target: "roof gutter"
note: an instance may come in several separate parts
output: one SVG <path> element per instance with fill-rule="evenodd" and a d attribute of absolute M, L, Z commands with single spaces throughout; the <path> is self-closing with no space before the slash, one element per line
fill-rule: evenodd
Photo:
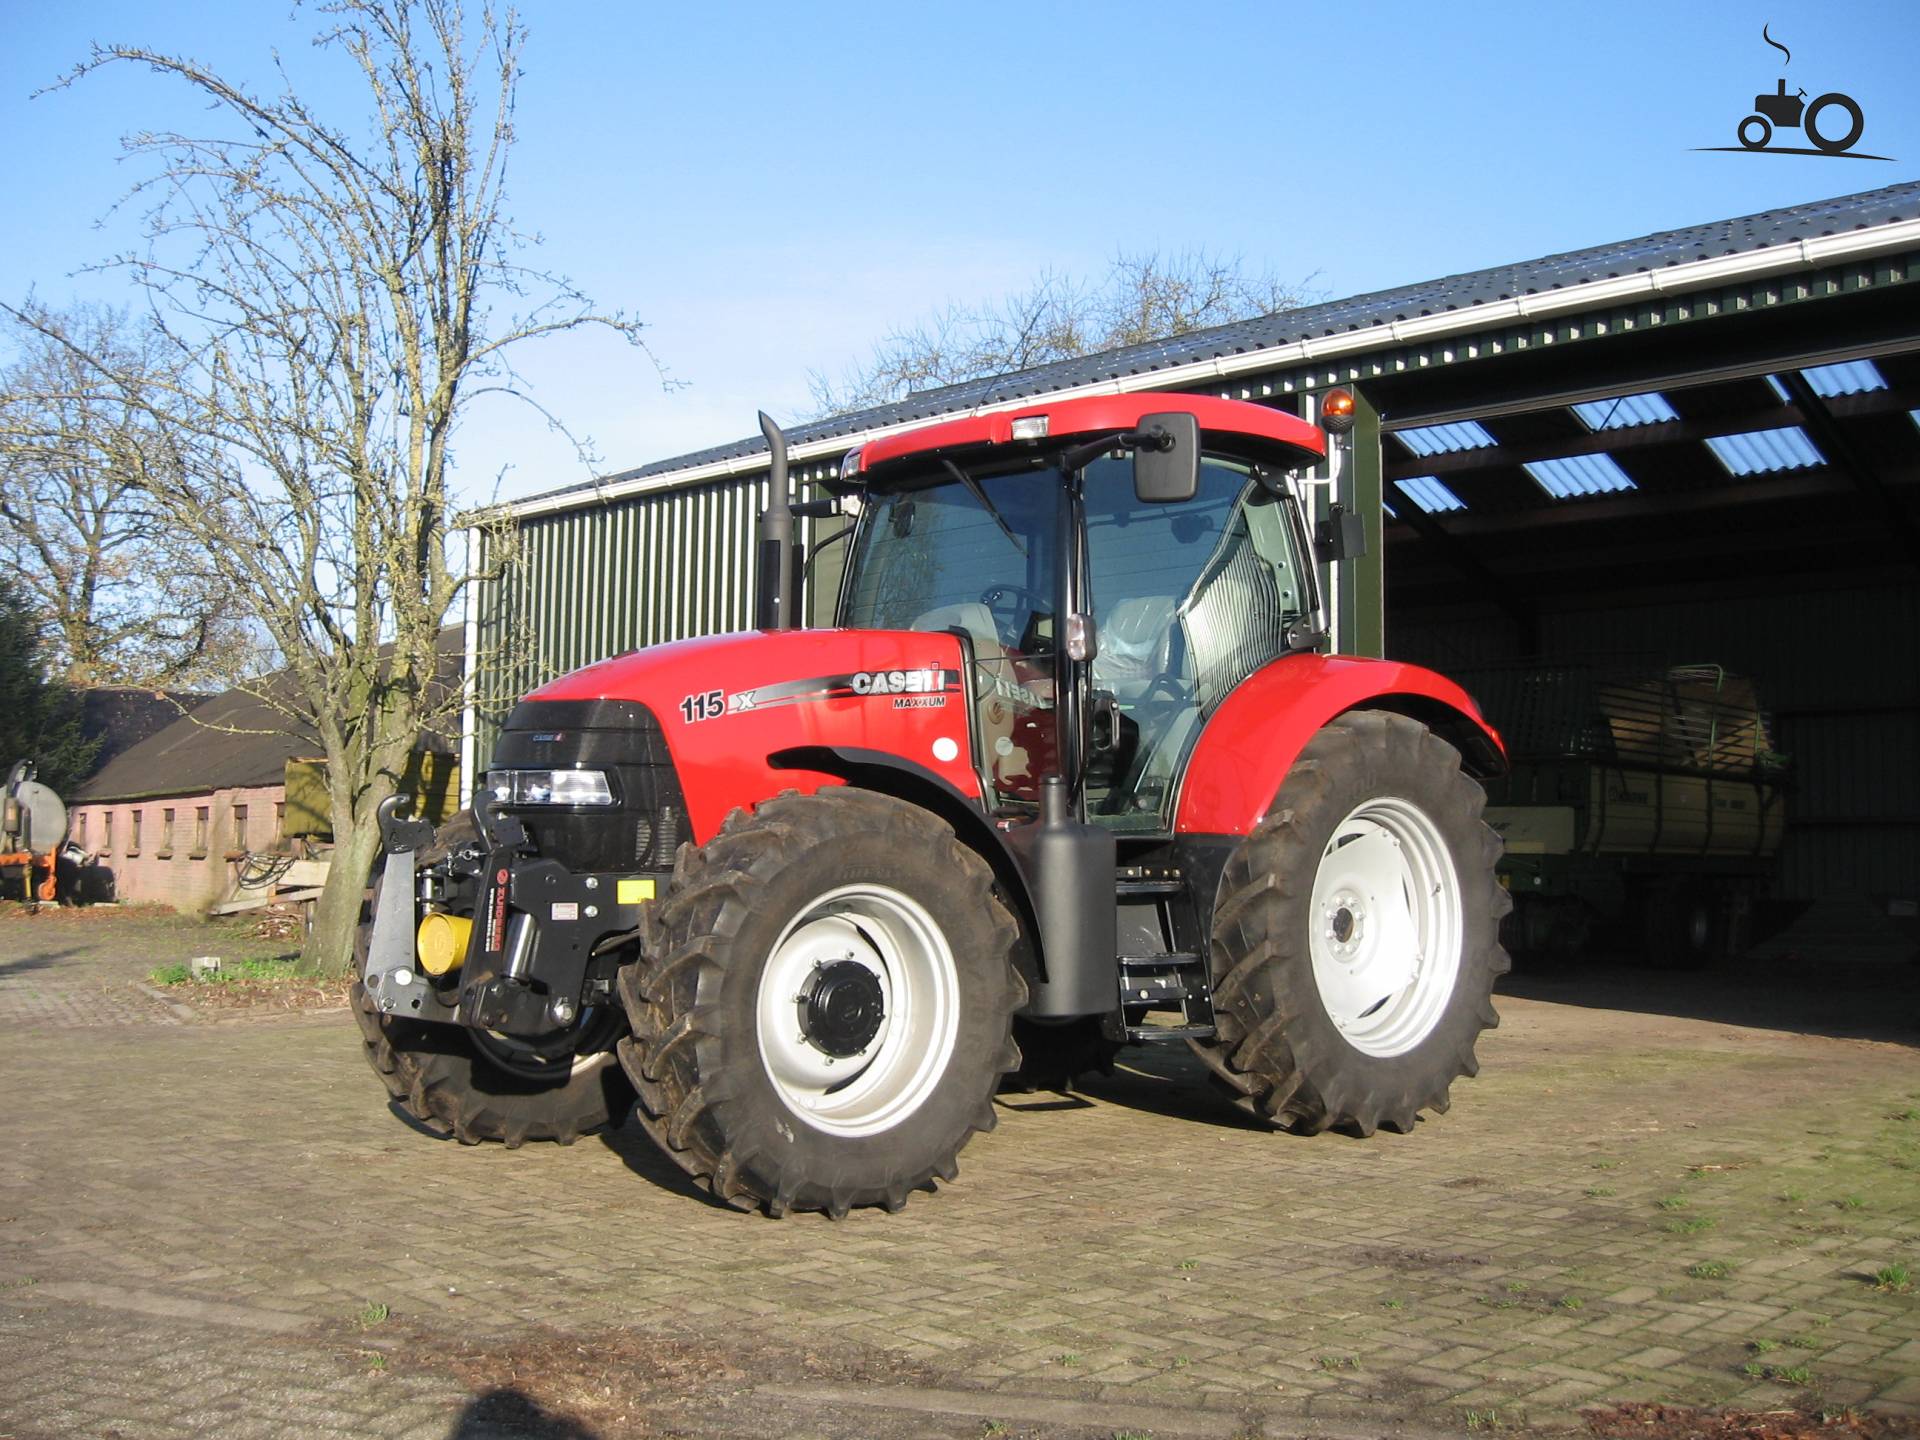
<path fill-rule="evenodd" d="M 1682 292 L 1920 246 L 1920 218 L 1672 266 L 1459 309 L 1116 378 L 1032 396 L 966 408 L 793 446 L 789 459 L 799 463 L 833 457 L 878 438 L 922 428 L 936 419 L 1035 408 L 1073 397 L 1184 387 L 1299 363 L 1321 361 L 1385 346 L 1485 329 L 1508 321 L 1536 319 L 1640 297 Z M 769 456 L 758 452 L 640 478 L 597 484 L 593 490 L 540 497 L 504 506 L 504 514 L 520 519 L 766 469 Z"/>

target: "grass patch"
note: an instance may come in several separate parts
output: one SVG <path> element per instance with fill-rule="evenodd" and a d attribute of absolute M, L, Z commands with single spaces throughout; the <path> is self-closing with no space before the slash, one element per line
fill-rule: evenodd
<path fill-rule="evenodd" d="M 1357 1357 L 1350 1355 L 1340 1356 L 1322 1355 L 1317 1358 L 1316 1362 L 1320 1369 L 1327 1371 L 1334 1371 L 1352 1369 L 1357 1369 L 1358 1365 Z"/>
<path fill-rule="evenodd" d="M 1404 1310 L 1406 1307 L 1406 1302 L 1402 1299 L 1396 1298 L 1392 1298 L 1382 1302 L 1384 1308 L 1391 1310 Z"/>
<path fill-rule="evenodd" d="M 1556 1303 L 1559 1308 L 1570 1311 L 1577 1311 L 1583 1308 L 1583 1300 L 1578 1296 L 1569 1294 L 1561 1297 Z"/>
<path fill-rule="evenodd" d="M 1083 1358 L 1079 1352 L 1064 1352 L 1053 1357 L 1055 1364 L 1065 1367 L 1079 1366 Z"/>
<path fill-rule="evenodd" d="M 1501 1423 L 1498 1411 L 1494 1409 L 1482 1410 L 1466 1410 L 1464 1417 L 1464 1428 L 1471 1432 L 1492 1431 L 1500 1428 Z"/>
<path fill-rule="evenodd" d="M 1198 1261 L 1194 1259 L 1184 1259 L 1179 1262 L 1179 1268 L 1183 1271 L 1190 1271 L 1198 1268 Z"/>
<path fill-rule="evenodd" d="M 1510 1294 L 1524 1294 L 1530 1290 L 1530 1285 L 1524 1281 L 1514 1281 L 1506 1284 L 1503 1288 Z"/>
<path fill-rule="evenodd" d="M 1780 1342 L 1770 1338 L 1759 1338 L 1748 1342 L 1749 1348 L 1754 1352 L 1760 1354 L 1770 1353 L 1780 1348 Z"/>
<path fill-rule="evenodd" d="M 1714 1227 L 1716 1222 L 1713 1218 L 1704 1216 L 1693 1216 L 1668 1222 L 1665 1228 L 1669 1233 L 1685 1235 L 1698 1234 Z"/>
<path fill-rule="evenodd" d="M 1731 1275 L 1736 1267 L 1732 1262 L 1720 1260 L 1698 1262 L 1688 1267 L 1687 1274 L 1694 1279 L 1724 1279 Z"/>
<path fill-rule="evenodd" d="M 162 986 L 213 985 L 220 986 L 279 983 L 294 978 L 297 955 L 264 958 L 223 959 L 220 969 L 199 977 L 193 975 L 188 964 L 183 962 L 158 967 L 149 972 L 148 978 L 151 983 Z"/>
<path fill-rule="evenodd" d="M 1893 1262 L 1883 1266 L 1875 1272 L 1872 1278 L 1873 1288 L 1884 1293 L 1903 1293 L 1911 1289 L 1912 1283 L 1910 1268 L 1903 1263 Z"/>
<path fill-rule="evenodd" d="M 1751 1378 L 1768 1380 L 1794 1386 L 1804 1387 L 1812 1384 L 1813 1376 L 1809 1367 L 1803 1364 L 1783 1367 L 1749 1360 L 1742 1367 L 1742 1372 Z"/>
<path fill-rule="evenodd" d="M 1675 1195 L 1669 1195 L 1654 1202 L 1658 1208 L 1668 1211 L 1675 1211 L 1687 1208 L 1690 1203 L 1685 1196 Z"/>
<path fill-rule="evenodd" d="M 1798 1205 L 1804 1202 L 1805 1196 L 1803 1191 L 1796 1189 L 1789 1189 L 1781 1193 L 1780 1198 L 1781 1202 Z"/>
<path fill-rule="evenodd" d="M 363 1328 L 370 1328 L 384 1323 L 389 1319 L 391 1314 L 389 1306 L 381 1302 L 369 1302 L 355 1316 L 356 1323 Z"/>
<path fill-rule="evenodd" d="M 1183 1356 L 1174 1356 L 1171 1362 L 1172 1368 L 1178 1370 L 1186 1368 L 1192 1364 L 1191 1357 Z"/>
<path fill-rule="evenodd" d="M 1601 1198 L 1610 1197 L 1616 1194 L 1616 1190 L 1609 1186 L 1592 1186 L 1585 1189 L 1584 1194 L 1590 1198 Z"/>
<path fill-rule="evenodd" d="M 1861 1196 L 1851 1194 L 1842 1197 L 1834 1202 L 1836 1207 L 1845 1211 L 1857 1211 L 1865 1208 L 1865 1201 Z"/>

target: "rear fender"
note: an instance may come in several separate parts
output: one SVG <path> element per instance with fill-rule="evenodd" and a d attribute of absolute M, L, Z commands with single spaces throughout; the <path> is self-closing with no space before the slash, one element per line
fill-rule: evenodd
<path fill-rule="evenodd" d="M 1284 778 L 1313 734 L 1343 713 L 1362 709 L 1388 710 L 1420 720 L 1460 750 L 1466 770 L 1479 778 L 1505 771 L 1504 746 L 1464 689 L 1432 671 L 1403 663 L 1336 656 L 1292 655 L 1270 662 L 1235 689 L 1207 722 L 1188 762 L 1176 808 L 1176 833 L 1200 835 L 1246 835 L 1265 815 Z"/>

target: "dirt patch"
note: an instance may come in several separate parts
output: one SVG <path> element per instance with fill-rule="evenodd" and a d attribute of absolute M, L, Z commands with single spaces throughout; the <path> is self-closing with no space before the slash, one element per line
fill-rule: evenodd
<path fill-rule="evenodd" d="M 1399 1272 L 1488 1265 L 1488 1257 L 1423 1249 L 1401 1249 L 1379 1246 L 1354 1247 L 1351 1253 L 1359 1263 L 1380 1265 Z"/>
<path fill-rule="evenodd" d="M 546 1327 L 523 1327 L 495 1337 L 454 1337 L 419 1327 L 380 1326 L 370 1331 L 341 1326 L 330 1337 L 330 1345 L 354 1357 L 369 1374 L 436 1373 L 455 1377 L 475 1395 L 451 1433 L 497 1430 L 530 1440 L 645 1440 L 658 1435 L 684 1433 L 689 1414 L 710 1414 L 713 1406 L 776 1375 L 786 1380 L 866 1385 L 926 1384 L 932 1372 L 892 1356 L 779 1345 L 755 1337 L 657 1336 L 619 1328 L 574 1334 Z"/>
<path fill-rule="evenodd" d="M 227 1019 L 347 1010 L 350 977 L 290 977 L 247 981 L 239 979 L 217 983 L 192 981 L 153 987 L 164 998 L 187 1005 L 211 1019 Z"/>
<path fill-rule="evenodd" d="M 131 903 L 108 906 L 73 906 L 61 904 L 28 905 L 15 901 L 0 901 L 0 922 L 29 922 L 50 926 L 82 929 L 135 921 L 178 923 L 180 916 L 168 907 L 149 903 Z"/>
<path fill-rule="evenodd" d="M 1790 1410 L 1768 1411 L 1726 1410 L 1715 1411 L 1649 1403 L 1620 1405 L 1586 1412 L 1587 1432 L 1601 1440 L 1909 1440 L 1920 1435 L 1920 1418 L 1863 1414 L 1847 1409 L 1829 1412 Z"/>

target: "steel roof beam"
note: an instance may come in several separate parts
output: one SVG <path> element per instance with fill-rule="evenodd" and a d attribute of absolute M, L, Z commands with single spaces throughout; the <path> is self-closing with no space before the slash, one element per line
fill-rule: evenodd
<path fill-rule="evenodd" d="M 1903 549 L 1910 564 L 1920 567 L 1920 530 L 1903 501 L 1892 492 L 1874 466 L 1866 461 L 1824 401 L 1797 370 L 1780 376 L 1781 382 L 1802 414 L 1802 426 L 1827 459 L 1829 467 L 1850 478 Z"/>

